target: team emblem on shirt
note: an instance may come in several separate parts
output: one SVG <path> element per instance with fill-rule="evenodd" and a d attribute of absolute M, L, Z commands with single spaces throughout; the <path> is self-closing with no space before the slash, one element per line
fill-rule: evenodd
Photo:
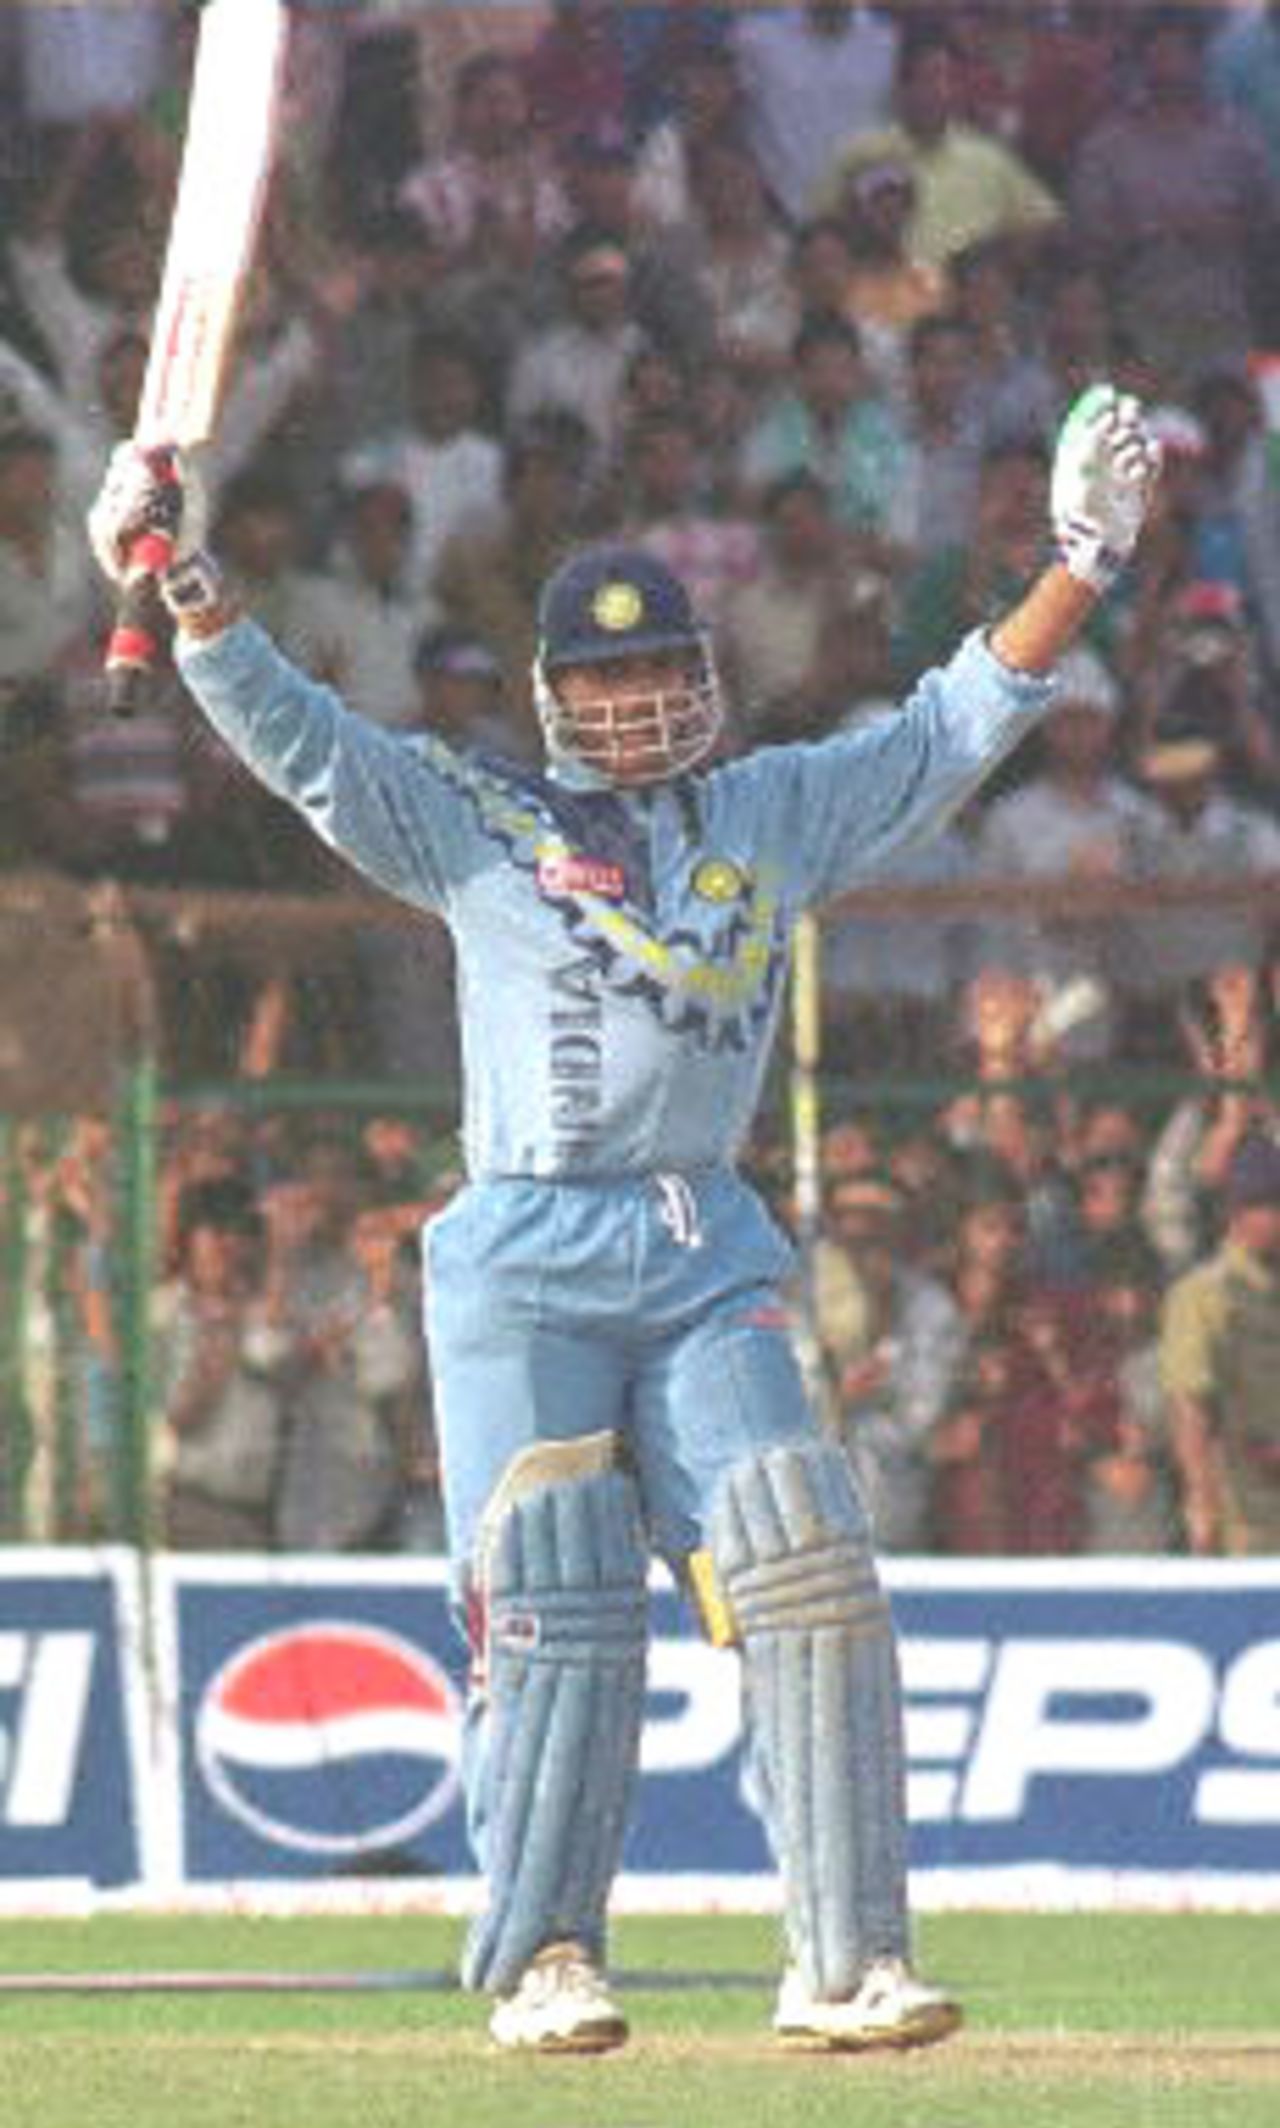
<path fill-rule="evenodd" d="M 724 858 L 710 858 L 699 863 L 691 875 L 691 887 L 701 899 L 719 906 L 725 906 L 743 897 L 749 884 L 747 874 L 732 860 Z"/>
<path fill-rule="evenodd" d="M 621 633 L 635 628 L 644 616 L 644 599 L 636 584 L 623 580 L 614 580 L 601 585 L 593 599 L 591 609 L 592 617 L 599 627 L 611 633 Z"/>

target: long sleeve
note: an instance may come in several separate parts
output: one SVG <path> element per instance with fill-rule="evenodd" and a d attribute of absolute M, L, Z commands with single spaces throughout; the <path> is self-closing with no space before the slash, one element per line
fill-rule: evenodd
<path fill-rule="evenodd" d="M 348 711 L 331 689 L 318 685 L 289 663 L 261 628 L 247 620 L 204 642 L 183 641 L 178 654 L 183 677 L 220 736 L 261 782 L 301 812 L 319 836 L 379 886 L 414 905 L 439 911 L 467 871 L 473 849 L 472 812 L 449 779 L 459 759 L 437 740 L 400 736 Z"/>
<path fill-rule="evenodd" d="M 942 826 L 1042 716 L 1053 695 L 1053 680 L 1009 671 L 975 634 L 966 639 L 948 665 L 925 675 L 900 711 L 886 713 L 815 744 L 765 750 L 725 769 L 734 802 L 755 811 L 759 846 L 785 860 L 785 870 L 803 902 L 818 903 L 860 883 L 885 858 Z"/>

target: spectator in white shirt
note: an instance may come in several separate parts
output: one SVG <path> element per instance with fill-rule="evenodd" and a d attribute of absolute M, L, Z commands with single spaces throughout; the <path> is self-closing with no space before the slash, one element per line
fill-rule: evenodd
<path fill-rule="evenodd" d="M 748 132 L 761 172 L 780 211 L 794 224 L 804 219 L 816 184 L 839 145 L 861 131 L 886 124 L 891 112 L 900 31 L 885 10 L 851 4 L 851 0 L 806 0 L 804 5 L 743 12 L 733 30 L 733 47 L 738 67 Z"/>
<path fill-rule="evenodd" d="M 1231 793 L 1224 783 L 1224 736 L 1231 731 L 1231 705 L 1214 671 L 1191 668 L 1175 683 L 1138 763 L 1152 804 L 1135 824 L 1135 856 L 1143 877 L 1222 882 L 1252 875 L 1280 875 L 1280 824 L 1259 806 Z M 1266 908 L 1198 908 L 1181 906 L 1136 920 L 1135 989 L 1172 1016 L 1176 995 L 1188 984 L 1228 964 L 1258 969 L 1267 957 L 1270 926 Z"/>
<path fill-rule="evenodd" d="M 508 383 L 506 410 L 508 426 L 518 427 L 534 415 L 555 409 L 573 413 L 586 425 L 596 446 L 600 465 L 607 462 L 616 446 L 620 408 L 631 363 L 647 338 L 632 312 L 630 263 L 625 248 L 613 239 L 583 228 L 566 247 L 563 261 L 564 309 L 561 317 L 525 341 L 517 354 Z"/>
<path fill-rule="evenodd" d="M 404 584 L 412 597 L 429 595 L 439 560 L 448 539 L 468 521 L 490 510 L 499 499 L 502 481 L 502 450 L 485 428 L 483 418 L 484 378 L 469 342 L 427 327 L 418 335 L 410 362 L 410 423 L 359 446 L 342 464 L 344 483 L 392 482 L 408 495 L 412 513 L 412 531 Z"/>
<path fill-rule="evenodd" d="M 977 838 L 978 872 L 991 880 L 1119 880 L 1133 871 L 1133 832 L 1145 809 L 1143 798 L 1122 780 L 1116 769 L 1116 724 L 1121 700 L 1113 677 L 1094 653 L 1080 645 L 1059 662 L 1057 701 L 1040 730 L 1041 765 L 1025 784 L 991 804 Z M 1125 925 L 1112 918 L 1073 917 L 1065 891 L 1063 916 L 996 919 L 982 926 L 982 959 L 986 965 L 1006 968 L 1037 983 L 1045 1004 L 1083 979 L 1106 997 L 1129 970 Z M 1115 1037 L 1114 1013 L 1097 1010 L 1072 1033 L 1066 1053 L 1074 1057 L 1104 1054 Z"/>

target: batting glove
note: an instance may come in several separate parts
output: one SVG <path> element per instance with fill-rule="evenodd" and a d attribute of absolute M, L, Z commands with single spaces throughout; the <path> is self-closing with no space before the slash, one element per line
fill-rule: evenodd
<path fill-rule="evenodd" d="M 89 512 L 87 526 L 90 545 L 100 567 L 111 582 L 122 589 L 131 573 L 131 553 L 139 540 L 155 534 L 172 544 L 168 567 L 178 568 L 200 547 L 205 535 L 208 513 L 203 484 L 192 463 L 176 450 L 145 450 L 132 442 L 123 442 L 113 451 L 102 486 Z"/>
<path fill-rule="evenodd" d="M 1060 557 L 1071 575 L 1100 593 L 1112 586 L 1136 545 L 1160 471 L 1162 448 L 1147 424 L 1138 401 L 1108 385 L 1096 385 L 1084 393 L 1069 411 L 1059 435 L 1052 472 L 1050 500 L 1052 523 Z"/>

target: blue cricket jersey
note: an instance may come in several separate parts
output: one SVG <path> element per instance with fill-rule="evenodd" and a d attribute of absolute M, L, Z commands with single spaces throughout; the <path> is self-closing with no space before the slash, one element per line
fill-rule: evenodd
<path fill-rule="evenodd" d="M 941 825 L 1040 717 L 1052 696 L 1052 680 L 1008 670 L 974 634 L 945 667 L 924 676 L 903 708 L 818 742 L 762 750 L 642 792 L 619 793 L 569 764 L 542 771 L 457 750 L 432 735 L 395 733 L 347 711 L 336 694 L 297 671 L 256 624 L 245 619 L 211 640 L 178 645 L 184 680 L 223 739 L 265 784 L 300 810 L 320 836 L 382 889 L 445 920 L 455 941 L 464 1075 L 464 1148 L 469 1176 L 606 1177 L 732 1165 L 752 1123 L 781 999 L 791 930 L 800 912 L 862 882 L 881 860 Z"/>

